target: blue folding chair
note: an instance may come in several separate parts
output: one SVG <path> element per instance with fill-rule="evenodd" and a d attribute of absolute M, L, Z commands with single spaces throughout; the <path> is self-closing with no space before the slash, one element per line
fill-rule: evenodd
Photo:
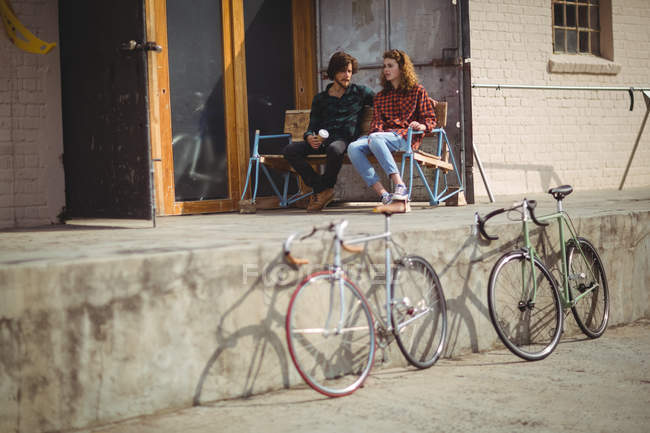
<path fill-rule="evenodd" d="M 293 173 L 298 182 L 299 176 L 291 170 L 289 163 L 280 155 L 265 155 L 263 156 L 259 154 L 259 144 L 261 140 L 286 138 L 289 144 L 292 139 L 291 134 L 260 135 L 260 130 L 255 131 L 253 148 L 249 163 L 245 182 L 245 186 L 240 199 L 242 203 L 245 197 L 251 178 L 251 173 L 254 166 L 255 170 L 255 179 L 251 201 L 251 206 L 254 206 L 256 202 L 259 180 L 260 165 L 274 192 L 279 199 L 279 205 L 282 207 L 287 207 L 291 204 L 310 196 L 312 192 L 305 193 L 300 190 L 289 197 L 288 192 L 290 178 Z M 281 165 L 284 172 L 282 175 L 282 193 L 277 186 L 264 162 L 273 158 L 276 165 Z"/>

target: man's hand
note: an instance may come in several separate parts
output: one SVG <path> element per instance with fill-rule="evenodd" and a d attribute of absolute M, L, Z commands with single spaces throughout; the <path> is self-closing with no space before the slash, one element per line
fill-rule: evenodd
<path fill-rule="evenodd" d="M 412 121 L 408 126 L 414 130 L 421 131 L 425 131 L 427 126 L 416 121 Z"/>
<path fill-rule="evenodd" d="M 324 141 L 319 136 L 315 135 L 308 135 L 306 138 L 309 145 L 314 149 L 318 149 L 322 143 Z"/>

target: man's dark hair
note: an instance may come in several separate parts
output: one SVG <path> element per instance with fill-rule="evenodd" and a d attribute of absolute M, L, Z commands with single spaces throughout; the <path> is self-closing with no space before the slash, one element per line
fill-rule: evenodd
<path fill-rule="evenodd" d="M 330 80 L 334 80 L 335 75 L 336 73 L 346 71 L 348 64 L 352 64 L 352 74 L 358 72 L 358 63 L 357 59 L 350 55 L 342 51 L 337 51 L 339 52 L 334 53 L 330 59 L 327 71 L 327 75 Z"/>

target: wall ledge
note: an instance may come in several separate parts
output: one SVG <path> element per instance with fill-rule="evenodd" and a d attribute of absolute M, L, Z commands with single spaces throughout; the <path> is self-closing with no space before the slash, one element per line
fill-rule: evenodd
<path fill-rule="evenodd" d="M 621 70 L 621 65 L 609 60 L 589 55 L 568 55 L 554 54 L 549 58 L 548 65 L 548 73 L 555 73 L 588 74 L 609 75 L 617 75 Z"/>

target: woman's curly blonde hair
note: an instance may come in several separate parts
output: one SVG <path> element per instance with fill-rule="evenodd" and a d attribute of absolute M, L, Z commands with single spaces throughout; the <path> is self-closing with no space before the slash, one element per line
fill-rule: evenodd
<path fill-rule="evenodd" d="M 391 58 L 397 62 L 400 72 L 400 84 L 397 90 L 406 91 L 411 90 L 419 81 L 414 69 L 412 62 L 408 55 L 403 51 L 394 49 L 387 51 L 383 54 L 383 59 Z M 380 78 L 382 86 L 384 90 L 389 90 L 393 88 L 392 83 L 386 80 L 382 70 L 381 76 Z"/>

